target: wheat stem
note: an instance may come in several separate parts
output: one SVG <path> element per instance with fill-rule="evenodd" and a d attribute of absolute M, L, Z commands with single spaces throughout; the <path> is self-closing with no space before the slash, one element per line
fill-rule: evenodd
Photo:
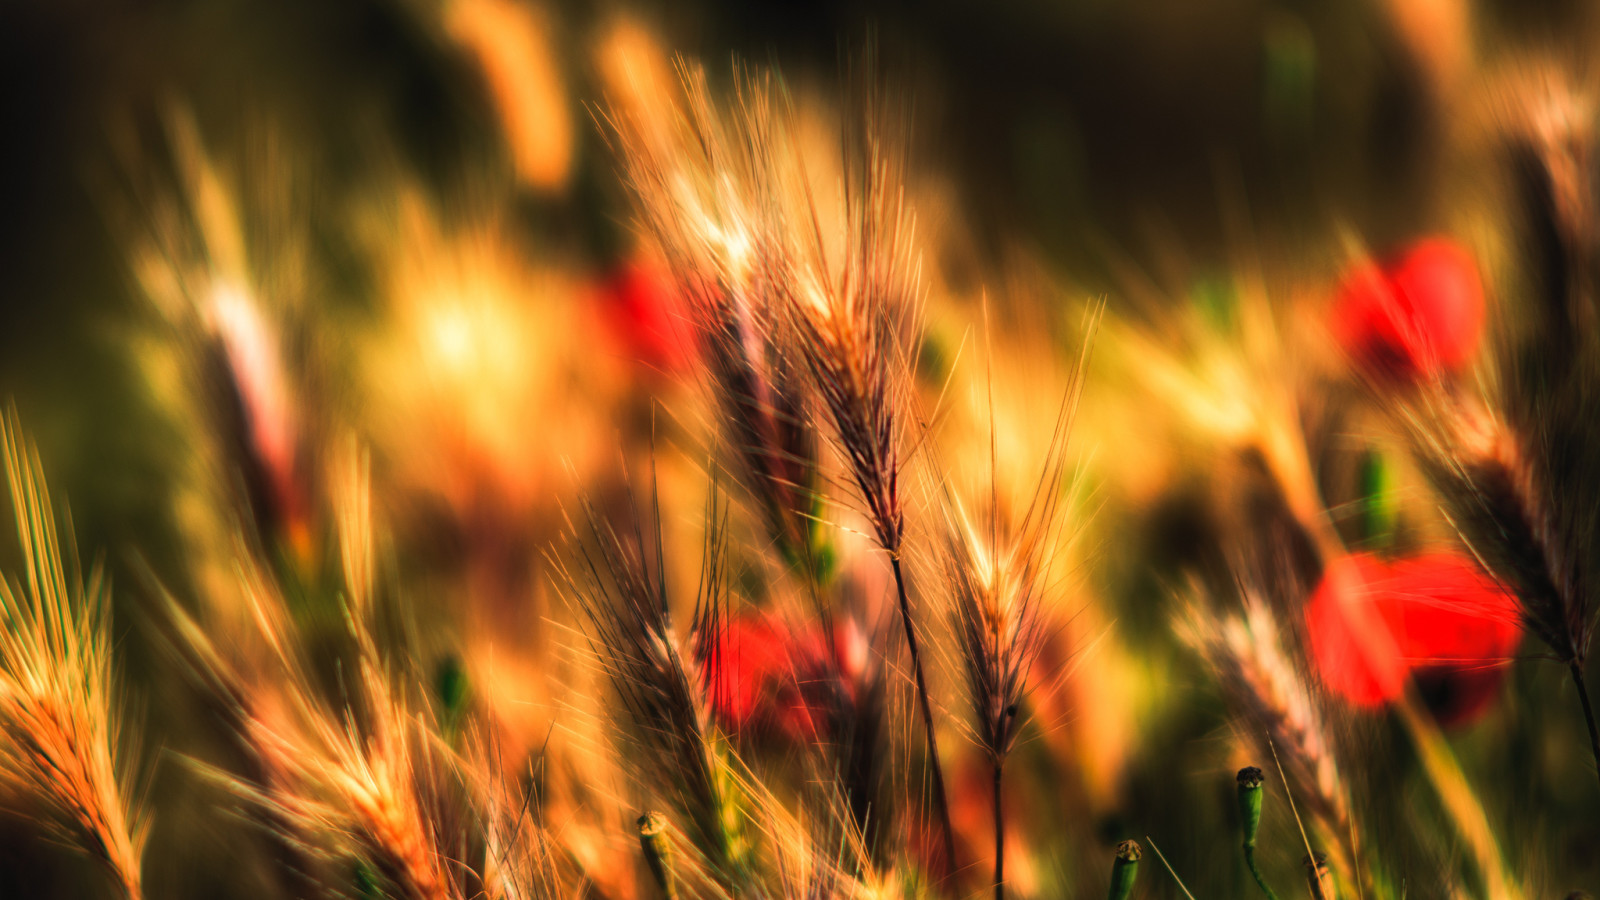
<path fill-rule="evenodd" d="M 1004 822 L 1002 800 L 1002 784 L 1003 762 L 997 759 L 993 768 L 993 801 L 995 852 L 994 875 L 995 889 L 995 900 L 1004 900 Z"/>
<path fill-rule="evenodd" d="M 1592 751 L 1596 765 L 1597 777 L 1600 777 L 1600 732 L 1585 683 L 1582 663 L 1576 659 L 1569 662 L 1569 667 L 1587 725 Z"/>
<path fill-rule="evenodd" d="M 946 874 L 955 870 L 955 851 L 953 833 L 935 732 L 932 710 L 924 674 L 919 646 L 913 625 L 901 562 L 897 555 L 890 558 L 897 591 L 900 612 L 912 665 L 920 712 L 925 731 L 927 752 L 932 779 L 933 800 L 940 823 L 945 857 L 944 870 Z"/>

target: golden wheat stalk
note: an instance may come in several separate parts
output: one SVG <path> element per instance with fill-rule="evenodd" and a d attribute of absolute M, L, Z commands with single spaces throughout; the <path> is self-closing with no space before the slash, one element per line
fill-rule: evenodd
<path fill-rule="evenodd" d="M 688 303 L 688 321 L 706 365 L 707 392 L 721 415 L 718 432 L 735 457 L 734 469 L 786 560 L 816 576 L 811 539 L 817 480 L 817 438 L 810 419 L 812 398 L 800 363 L 788 349 L 779 306 L 784 279 L 794 270 L 792 242 L 785 240 L 776 211 L 767 159 L 772 104 L 770 79 L 742 82 L 738 106 L 724 113 L 712 100 L 703 70 L 685 65 L 681 72 L 683 97 L 653 96 L 651 114 L 614 112 L 610 119 L 645 230 L 660 249 Z"/>
<path fill-rule="evenodd" d="M 36 451 L 23 441 L 14 410 L 0 424 L 0 437 L 25 566 L 25 582 L 0 581 L 0 791 L 60 842 L 83 851 L 102 865 L 130 899 L 142 897 L 141 860 L 148 823 L 130 788 L 139 770 L 124 746 L 120 696 L 115 684 L 109 633 L 109 594 L 98 569 L 85 582 L 65 570 L 54 518 Z"/>
<path fill-rule="evenodd" d="M 545 826 L 541 773 L 529 772 L 526 782 L 500 770 L 496 755 L 481 745 L 475 750 L 465 771 L 477 815 L 481 823 L 484 845 L 483 896 L 492 900 L 538 900 L 570 896 L 575 892 L 565 877 L 569 868 L 563 864 L 557 841 Z"/>
<path fill-rule="evenodd" d="M 1083 356 L 1059 407 L 1034 490 L 1020 516 L 1008 516 L 998 485 L 991 382 L 989 496 L 985 508 L 976 516 L 947 483 L 944 489 L 945 546 L 942 559 L 951 602 L 949 616 L 973 714 L 972 733 L 992 765 L 992 807 L 994 823 L 994 888 L 996 900 L 1005 898 L 1005 824 L 1003 806 L 1003 770 L 1027 716 L 1022 706 L 1032 670 L 1049 636 L 1043 610 L 1057 587 L 1056 561 L 1064 554 L 1068 477 L 1065 452 L 1077 406 L 1090 343 L 1086 342 Z M 1089 321 L 1092 336 L 1099 312 Z"/>
<path fill-rule="evenodd" d="M 335 481 L 346 589 L 345 620 L 356 655 L 356 677 L 344 704 L 327 703 L 306 659 L 302 638 L 279 590 L 265 569 L 245 553 L 239 563 L 243 587 L 265 655 L 254 661 L 230 661 L 192 623 L 183 633 L 195 646 L 195 658 L 209 669 L 204 678 L 232 702 L 242 739 L 253 754 L 259 773 L 247 779 L 201 765 L 201 770 L 262 813 L 270 829 L 310 857 L 355 863 L 358 875 L 392 896 L 415 900 L 461 900 L 474 894 L 478 873 L 462 861 L 468 818 L 456 795 L 457 763 L 437 733 L 436 724 L 392 673 L 367 624 L 372 604 L 371 510 L 365 457 L 349 452 L 337 470 Z M 329 889 L 340 890 L 339 876 L 326 876 Z"/>
<path fill-rule="evenodd" d="M 770 188 L 775 198 L 790 198 L 779 213 L 779 230 L 790 243 L 790 269 L 778 281 L 781 314 L 795 352 L 803 362 L 830 428 L 831 442 L 844 463 L 878 543 L 890 561 L 924 734 L 932 800 L 942 839 L 946 875 L 957 867 L 954 835 L 920 640 L 908 595 L 902 557 L 906 532 L 902 483 L 916 419 L 912 364 L 920 334 L 922 298 L 912 210 L 906 200 L 905 163 L 876 89 L 868 87 L 845 120 L 839 191 L 843 198 L 842 214 L 836 219 L 824 215 L 816 199 L 827 186 L 814 182 L 779 117 L 771 120 L 777 135 L 753 135 L 767 146 Z"/>

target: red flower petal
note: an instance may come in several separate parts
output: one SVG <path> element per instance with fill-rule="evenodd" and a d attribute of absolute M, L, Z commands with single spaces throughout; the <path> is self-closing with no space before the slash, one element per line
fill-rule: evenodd
<path fill-rule="evenodd" d="M 714 716 L 730 731 L 769 737 L 776 735 L 795 742 L 816 739 L 827 727 L 829 712 L 840 699 L 852 700 L 866 666 L 867 642 L 849 618 L 837 623 L 830 642 L 823 629 L 815 626 L 792 629 L 765 617 L 753 614 L 730 619 L 723 627 L 702 675 Z"/>
<path fill-rule="evenodd" d="M 1396 563 L 1392 571 L 1396 605 L 1400 612 L 1397 634 L 1402 655 L 1408 660 L 1424 700 L 1443 725 L 1465 724 L 1487 711 L 1506 675 L 1506 662 L 1520 644 L 1521 632 L 1515 599 L 1502 585 L 1482 573 L 1471 560 L 1452 554 L 1433 554 Z"/>
<path fill-rule="evenodd" d="M 1521 636 L 1515 599 L 1504 587 L 1480 571 L 1472 560 L 1454 553 L 1436 553 L 1401 560 L 1389 565 L 1370 555 L 1356 554 L 1330 564 L 1306 611 L 1313 658 L 1325 684 L 1350 702 L 1367 707 L 1399 698 L 1407 675 L 1415 677 L 1424 700 L 1443 724 L 1462 724 L 1487 710 L 1504 678 L 1504 661 L 1515 651 Z"/>
<path fill-rule="evenodd" d="M 658 373 L 669 374 L 686 370 L 695 357 L 696 350 L 681 298 L 670 276 L 662 267 L 646 262 L 634 262 L 624 266 L 608 277 L 602 289 L 602 313 L 615 337 L 629 354 L 643 366 Z"/>
<path fill-rule="evenodd" d="M 1400 382 L 1446 372 L 1456 372 L 1469 365 L 1477 352 L 1485 316 L 1484 292 L 1475 262 L 1467 251 L 1445 238 L 1431 238 L 1418 242 L 1396 261 L 1382 268 L 1368 261 L 1356 266 L 1345 276 L 1331 313 L 1330 330 L 1348 355 L 1371 373 Z"/>
<path fill-rule="evenodd" d="M 716 639 L 704 676 L 713 711 L 730 730 L 739 730 L 752 725 L 767 706 L 766 701 L 773 691 L 775 682 L 789 676 L 790 668 L 787 648 L 781 634 L 762 618 L 742 617 L 728 621 Z"/>
<path fill-rule="evenodd" d="M 1374 707 L 1401 696 L 1408 667 L 1395 643 L 1389 616 L 1394 612 L 1381 585 L 1387 574 L 1382 562 L 1368 555 L 1353 555 L 1330 562 L 1307 608 L 1307 625 L 1312 655 L 1324 684 L 1353 704 Z"/>

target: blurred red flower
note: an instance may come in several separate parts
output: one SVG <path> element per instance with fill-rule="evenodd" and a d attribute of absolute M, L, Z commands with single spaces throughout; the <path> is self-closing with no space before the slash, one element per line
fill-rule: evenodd
<path fill-rule="evenodd" d="M 793 631 L 762 616 L 752 615 L 730 619 L 722 627 L 710 652 L 703 675 L 713 712 L 724 728 L 736 733 L 779 735 L 792 740 L 808 740 L 817 736 L 823 725 L 827 692 L 837 690 L 850 697 L 865 667 L 866 644 L 848 620 L 834 629 L 835 648 L 831 650 L 821 628 L 814 625 Z"/>
<path fill-rule="evenodd" d="M 1401 696 L 1406 676 L 1414 678 L 1424 701 L 1443 725 L 1470 723 L 1488 709 L 1505 675 L 1505 662 L 1521 641 L 1516 601 L 1505 587 L 1483 573 L 1469 558 L 1454 553 L 1433 553 L 1387 563 L 1368 554 L 1354 554 L 1330 563 L 1306 610 L 1312 655 L 1324 684 L 1354 705 L 1378 706 Z"/>
<path fill-rule="evenodd" d="M 649 260 L 634 260 L 623 264 L 607 276 L 601 287 L 600 308 L 603 319 L 624 353 L 644 368 L 658 375 L 669 376 L 685 372 L 696 357 L 695 343 L 688 321 L 683 299 L 666 268 Z"/>
<path fill-rule="evenodd" d="M 768 696 L 781 677 L 787 677 L 791 669 L 784 637 L 767 620 L 757 617 L 740 617 L 726 622 L 716 635 L 703 672 L 705 687 L 714 712 L 723 725 L 733 731 L 740 731 L 749 727 L 768 704 Z"/>
<path fill-rule="evenodd" d="M 1331 332 L 1347 354 L 1372 375 L 1402 383 L 1442 373 L 1457 372 L 1469 365 L 1478 350 L 1485 316 L 1484 294 L 1477 266 L 1470 252 L 1444 238 L 1427 238 L 1415 244 L 1396 260 L 1382 266 L 1368 261 L 1347 272 L 1331 311 Z"/>

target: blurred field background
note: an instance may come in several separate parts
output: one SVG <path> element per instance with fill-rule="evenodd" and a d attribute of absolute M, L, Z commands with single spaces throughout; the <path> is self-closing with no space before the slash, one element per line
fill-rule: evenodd
<path fill-rule="evenodd" d="M 985 477 L 1024 498 L 1049 455 L 1057 406 L 1092 338 L 1067 460 L 1067 528 L 1029 728 L 1008 771 L 1016 897 L 1102 896 L 1117 842 L 1151 836 L 1197 898 L 1254 893 L 1240 857 L 1234 771 L 1255 764 L 1270 776 L 1262 865 L 1281 896 L 1307 896 L 1299 832 L 1257 733 L 1271 730 L 1232 701 L 1225 664 L 1196 651 L 1259 591 L 1294 636 L 1329 549 L 1465 553 L 1406 440 L 1330 338 L 1329 309 L 1351 267 L 1445 233 L 1476 258 L 1491 302 L 1485 360 L 1526 329 L 1532 271 L 1501 140 L 1548 70 L 1589 87 L 1598 12 L 1581 2 L 955 2 L 590 4 L 504 0 L 7 1 L 0 14 L 0 392 L 12 400 L 85 560 L 103 559 L 112 588 L 112 647 L 150 775 L 147 897 L 305 897 L 223 790 L 185 760 L 239 769 L 225 716 L 172 650 L 166 597 L 220 635 L 250 618 L 236 553 L 273 575 L 323 681 L 343 685 L 338 526 L 346 446 L 370 451 L 378 578 L 382 627 L 444 713 L 484 719 L 500 760 L 547 749 L 556 809 L 628 807 L 632 797 L 583 798 L 585 782 L 646 785 L 658 776 L 587 760 L 603 728 L 558 699 L 570 680 L 586 689 L 579 618 L 557 582 L 562 535 L 587 495 L 609 516 L 626 507 L 623 478 L 646 497 L 654 447 L 674 586 L 695 589 L 716 410 L 697 395 L 700 371 L 605 116 L 656 114 L 676 54 L 703 65 L 716 98 L 737 86 L 733 62 L 780 72 L 812 139 L 822 135 L 867 47 L 890 102 L 908 113 L 907 174 L 927 296 L 913 391 L 940 419 L 938 473 L 909 477 L 913 581 L 929 622 L 941 622 L 936 481 Z M 1530 637 L 1499 657 L 1505 683 L 1423 685 L 1421 721 L 1315 689 L 1347 796 L 1382 873 L 1338 875 L 1346 896 L 1555 896 L 1600 887 L 1600 795 L 1568 674 Z M 102 875 L 23 818 L 0 825 L 0 897 L 110 897 Z M 896 886 L 902 895 L 988 891 L 986 768 L 962 726 L 945 724 L 940 735 L 965 874 L 953 887 Z M 859 508 L 839 499 L 836 590 L 874 641 L 899 629 Z M 598 897 L 657 897 L 630 833 L 576 814 L 563 826 L 572 865 L 593 867 Z M 798 603 L 762 565 L 762 527 L 728 478 L 734 508 L 732 580 L 747 606 L 794 616 Z M 960 647 L 944 636 L 929 655 L 942 716 L 962 717 Z M 1183 896 L 1147 845 L 1135 897 Z M 891 667 L 906 755 L 921 753 L 904 671 Z M 1424 760 L 1430 739 L 1446 740 L 1459 785 Z M 757 733 L 750 756 L 789 759 L 786 738 Z M 1468 821 L 1476 807 L 1493 837 L 1488 851 Z M 1373 465 L 1399 487 L 1374 500 Z M 1299 650 L 1287 667 L 1317 682 Z M 381 891 L 352 874 L 346 894 Z"/>

